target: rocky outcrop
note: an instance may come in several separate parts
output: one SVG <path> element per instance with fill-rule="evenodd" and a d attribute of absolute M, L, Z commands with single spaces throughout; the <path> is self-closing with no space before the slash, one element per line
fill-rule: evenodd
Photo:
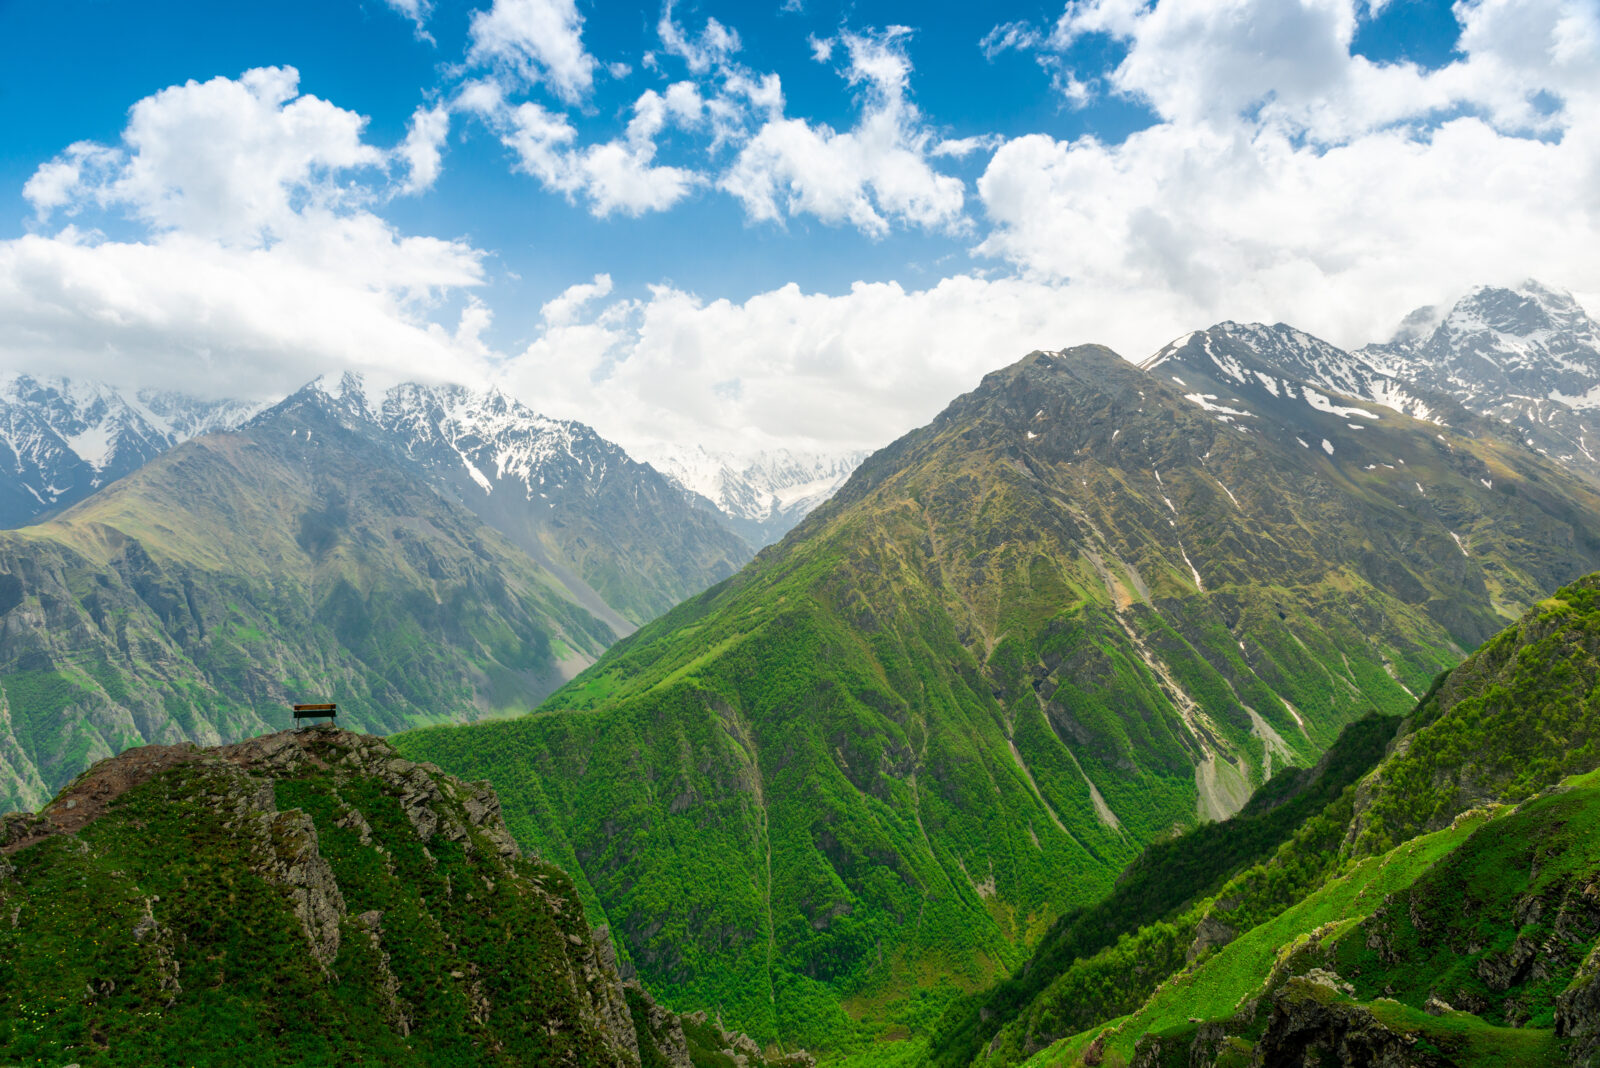
<path fill-rule="evenodd" d="M 623 978 L 608 928 L 590 928 L 571 882 L 561 870 L 522 855 L 506 829 L 494 792 L 401 757 L 382 739 L 333 729 L 282 732 L 211 750 L 185 745 L 135 749 L 93 766 L 39 813 L 0 816 L 0 1063 L 16 1051 L 6 1043 L 28 1006 L 69 995 L 85 1004 L 83 1026 L 64 1022 L 40 1053 L 108 1047 L 130 1063 L 175 1063 L 190 1036 L 167 1021 L 188 1019 L 204 1039 L 212 1018 L 242 1028 L 241 1062 L 278 1056 L 249 1048 L 249 1034 L 270 1035 L 271 1047 L 393 1063 L 512 1063 L 693 1068 L 683 1020 Z M 808 1062 L 766 1056 L 751 1040 L 709 1027 L 701 1015 L 691 1027 L 732 1064 L 755 1068 Z M 70 917 L 94 916 L 92 930 Z"/>
<path fill-rule="evenodd" d="M 1279 1068 L 1295 1068 L 1336 1065 L 1346 1068 L 1447 1068 L 1450 1062 L 1417 1049 L 1414 1037 L 1386 1026 L 1367 1008 L 1340 998 L 1333 984 L 1308 977 L 1291 979 L 1274 999 L 1266 1030 L 1256 1044 L 1254 1064 Z"/>
<path fill-rule="evenodd" d="M 1202 917 L 1196 927 L 1195 937 L 1186 953 L 1186 962 L 1191 964 L 1207 951 L 1225 946 L 1236 938 L 1238 934 L 1237 929 L 1209 915 Z"/>
<path fill-rule="evenodd" d="M 1556 1033 L 1572 1040 L 1570 1055 L 1573 1068 L 1600 1068 L 1600 943 L 1585 958 L 1572 982 L 1557 999 L 1555 1013 Z"/>

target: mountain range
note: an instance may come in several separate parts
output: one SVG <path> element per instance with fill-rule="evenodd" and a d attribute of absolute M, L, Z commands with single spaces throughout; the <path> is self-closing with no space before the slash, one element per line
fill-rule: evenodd
<path fill-rule="evenodd" d="M 1416 314 L 1391 343 L 1347 352 L 1287 325 L 1224 323 L 1183 336 L 1137 366 L 1098 345 L 1037 352 L 987 377 L 933 421 L 865 459 L 774 452 L 736 462 L 694 450 L 663 450 L 642 463 L 580 424 L 547 419 L 496 391 L 325 377 L 264 410 L 116 398 L 72 383 L 28 386 L 5 418 L 32 431 L 13 497 L 38 507 L 0 541 L 0 791 L 10 807 L 36 807 L 96 760 L 145 742 L 221 744 L 282 726 L 286 702 L 336 698 L 350 726 L 391 733 L 398 753 L 495 786 L 517 843 L 564 868 L 590 922 L 610 928 L 617 973 L 680 1013 L 703 1008 L 762 1048 L 863 1052 L 881 1045 L 952 1065 L 1038 1056 L 1164 1060 L 1284 1049 L 1290 1023 L 1324 1046 L 1340 1022 L 1307 1008 L 1324 986 L 1254 977 L 1275 1009 L 1155 1047 L 1104 1027 L 1227 952 L 1232 941 L 1367 865 L 1388 880 L 1406 843 L 1449 830 L 1460 800 L 1439 793 L 1422 816 L 1405 807 L 1455 779 L 1476 800 L 1523 797 L 1585 767 L 1587 720 L 1562 720 L 1539 739 L 1508 741 L 1451 688 L 1483 673 L 1455 666 L 1474 648 L 1525 647 L 1527 609 L 1584 611 L 1583 587 L 1548 593 L 1600 566 L 1600 475 L 1585 458 L 1600 369 L 1596 326 L 1567 295 L 1532 284 L 1475 291 L 1444 315 Z M 1373 993 L 1342 971 L 1330 988 L 1375 1042 Z M 1423 738 L 1463 740 L 1406 763 Z M 1164 883 L 1150 868 L 1164 857 L 1185 874 Z"/>
<path fill-rule="evenodd" d="M 749 542 L 758 548 L 777 541 L 816 507 L 835 493 L 868 455 L 866 451 L 825 452 L 782 449 L 760 451 L 747 457 L 716 454 L 697 447 L 659 448 L 646 454 L 650 463 L 678 484 L 692 499 L 709 505 Z"/>
<path fill-rule="evenodd" d="M 564 515 L 585 498 L 604 499 L 608 490 L 631 484 L 628 476 L 606 483 L 605 474 L 620 467 L 637 477 L 639 462 L 583 423 L 545 417 L 498 390 L 413 382 L 382 386 L 356 372 L 319 377 L 284 401 L 316 395 L 346 418 L 368 423 L 411 461 L 423 464 L 456 495 L 475 504 L 501 490 L 501 499 L 520 493 L 524 506 L 480 508 L 505 526 L 525 526 L 535 496 L 545 509 Z M 206 433 L 233 430 L 279 403 L 204 399 L 169 390 L 125 390 L 102 382 L 13 374 L 0 379 L 0 529 L 20 527 L 72 505 L 183 442 Z M 659 447 L 646 457 L 674 489 L 749 544 L 743 555 L 776 540 L 839 486 L 866 452 L 770 450 L 747 457 L 716 453 L 697 447 Z M 648 619 L 682 598 L 670 583 L 624 613 Z M 520 542 L 550 541 L 549 522 L 537 534 Z M 670 554 L 685 547 L 669 539 L 661 544 Z M 573 531 L 565 540 L 587 535 Z"/>
<path fill-rule="evenodd" d="M 282 724 L 287 702 L 336 697 L 350 723 L 371 730 L 529 709 L 650 614 L 732 573 L 751 550 L 656 473 L 579 425 L 543 420 L 498 394 L 411 385 L 376 391 L 349 376 L 316 382 L 226 433 L 203 436 L 171 449 L 52 519 L 1 535 L 0 646 L 0 794 L 14 806 L 35 806 L 95 759 L 144 742 L 228 742 Z"/>
<path fill-rule="evenodd" d="M 1138 368 L 1102 347 L 1036 353 L 986 379 L 932 422 L 869 458 L 835 496 L 738 574 L 626 638 L 528 718 L 400 735 L 401 751 L 498 786 L 513 834 L 570 870 L 594 917 L 610 924 L 623 957 L 667 1004 L 710 1004 L 757 1038 L 828 1048 L 924 1029 L 943 1004 L 1010 971 L 1058 916 L 1099 899 L 1144 846 L 1205 821 L 1230 817 L 1277 768 L 1312 765 L 1345 726 L 1369 711 L 1402 715 L 1436 676 L 1559 583 L 1600 566 L 1600 496 L 1594 486 L 1459 407 L 1442 423 L 1309 383 L 1280 353 L 1306 349 L 1303 333 L 1226 324 L 1188 337 Z"/>

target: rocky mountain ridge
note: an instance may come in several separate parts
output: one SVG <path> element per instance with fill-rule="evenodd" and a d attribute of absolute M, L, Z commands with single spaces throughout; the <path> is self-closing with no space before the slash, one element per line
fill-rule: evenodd
<path fill-rule="evenodd" d="M 494 792 L 403 759 L 380 738 L 314 727 L 282 732 L 215 749 L 165 745 L 132 749 L 92 767 L 39 813 L 0 817 L 0 946 L 0 1056 L 102 1063 L 215 1063 L 219 1057 L 265 1064 L 379 1060 L 391 1064 L 510 1064 L 683 1068 L 738 1063 L 753 1068 L 804 1068 L 810 1057 L 763 1052 L 745 1036 L 723 1033 L 699 1014 L 683 1018 L 658 1006 L 637 983 L 622 981 L 606 930 L 590 928 L 564 872 L 522 854 L 506 830 Z"/>
<path fill-rule="evenodd" d="M 417 467 L 448 497 L 475 513 L 563 580 L 575 599 L 621 634 L 732 573 L 752 556 L 752 549 L 717 518 L 689 504 L 667 479 L 582 423 L 545 417 L 498 390 L 473 390 L 462 386 L 404 383 L 382 388 L 356 373 L 320 378 L 257 418 L 270 421 L 278 411 L 315 406 L 391 450 L 399 462 Z"/>
<path fill-rule="evenodd" d="M 1513 288 L 1478 287 L 1442 315 L 1430 308 L 1418 309 L 1389 343 L 1364 347 L 1355 355 L 1424 389 L 1453 396 L 1467 409 L 1496 421 L 1529 446 L 1600 483 L 1600 325 L 1567 293 L 1531 280 Z"/>
<path fill-rule="evenodd" d="M 1172 364 L 1165 372 L 1170 379 L 1179 364 L 1234 386 L 1263 390 L 1272 397 L 1300 401 L 1325 413 L 1335 404 L 1329 393 L 1372 401 L 1421 420 L 1442 423 L 1456 408 L 1448 397 L 1423 390 L 1400 377 L 1386 373 L 1360 357 L 1286 324 L 1241 324 L 1229 321 L 1183 336 L 1138 365 L 1144 370 L 1160 374 L 1163 365 Z M 1185 398 L 1202 407 L 1227 414 L 1215 395 L 1188 393 Z M 1174 379 L 1180 387 L 1186 384 L 1181 378 Z"/>
<path fill-rule="evenodd" d="M 1226 379 L 1221 370 L 1174 361 L 1145 373 L 1107 350 L 1090 346 L 1030 356 L 991 375 L 932 422 L 869 458 L 834 497 L 735 577 L 638 631 L 525 719 L 401 735 L 402 751 L 500 786 L 513 832 L 569 868 L 593 915 L 611 923 L 622 953 L 669 1003 L 719 1002 L 728 1019 L 760 1036 L 833 1047 L 914 1025 L 915 1014 L 1007 972 L 1056 915 L 1099 898 L 1140 848 L 1181 828 L 1233 814 L 1277 768 L 1308 764 L 1369 708 L 1400 715 L 1438 672 L 1560 582 L 1600 566 L 1600 495 L 1541 456 L 1495 435 L 1478 436 L 1296 381 L 1295 395 Z M 915 981 L 938 961 L 935 991 Z"/>
<path fill-rule="evenodd" d="M 233 428 L 250 418 L 261 406 L 237 401 L 208 401 L 170 391 L 152 390 L 124 391 L 102 383 L 70 380 L 58 377 L 10 374 L 0 377 L 0 528 L 18 527 L 74 503 L 184 441 L 215 430 Z"/>

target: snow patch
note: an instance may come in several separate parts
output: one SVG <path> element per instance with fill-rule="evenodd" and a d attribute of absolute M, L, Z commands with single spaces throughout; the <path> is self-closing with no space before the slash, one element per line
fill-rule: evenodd
<path fill-rule="evenodd" d="M 1304 399 L 1311 407 L 1326 413 L 1346 417 L 1353 417 L 1358 416 L 1371 420 L 1379 420 L 1381 416 L 1361 408 L 1344 407 L 1337 404 L 1330 398 L 1314 389 L 1307 387 L 1302 392 Z"/>
<path fill-rule="evenodd" d="M 1217 395 L 1193 393 L 1183 395 L 1185 399 L 1209 412 L 1225 414 L 1238 417 L 1249 417 L 1252 413 L 1216 403 L 1218 399 Z"/>
<path fill-rule="evenodd" d="M 104 468 L 114 452 L 116 428 L 107 422 L 103 422 L 97 425 L 91 426 L 79 433 L 65 438 L 68 448 L 82 460 L 98 471 Z"/>
<path fill-rule="evenodd" d="M 1188 556 L 1180 540 L 1178 546 L 1185 563 L 1189 566 L 1197 588 L 1200 592 L 1204 592 L 1205 588 L 1199 572 Z"/>

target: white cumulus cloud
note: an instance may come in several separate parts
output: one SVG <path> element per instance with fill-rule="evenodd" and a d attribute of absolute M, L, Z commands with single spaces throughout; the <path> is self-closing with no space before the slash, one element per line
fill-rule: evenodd
<path fill-rule="evenodd" d="M 29 184 L 34 207 L 81 207 L 86 202 L 127 208 L 158 230 L 175 230 L 232 243 L 250 244 L 293 224 L 300 204 L 334 205 L 352 198 L 352 190 L 340 180 L 345 172 L 381 166 L 386 154 L 362 140 L 364 118 L 311 95 L 298 95 L 298 72 L 289 67 L 250 70 L 236 80 L 221 77 L 167 88 L 134 104 L 120 146 L 72 146 L 64 157 L 42 167 Z"/>
<path fill-rule="evenodd" d="M 1379 65 L 1350 52 L 1360 10 L 1352 0 L 1166 0 L 1153 6 L 1119 0 L 1083 0 L 1069 4 L 1051 34 L 1063 42 L 1094 31 L 1122 38 L 1129 52 L 1107 79 L 1116 91 L 1148 104 L 1161 120 L 1117 143 L 1034 135 L 1016 138 L 996 151 L 977 187 L 991 229 L 976 249 L 1064 287 L 1115 287 L 1197 310 L 1197 325 L 1223 317 L 1285 319 L 1349 345 L 1381 336 L 1411 307 L 1444 299 L 1471 284 L 1534 275 L 1590 292 L 1600 289 L 1600 268 L 1589 253 L 1600 236 L 1600 37 L 1589 0 L 1471 0 L 1456 5 L 1462 56 L 1435 72 L 1404 63 Z"/>
<path fill-rule="evenodd" d="M 775 447 L 873 448 L 928 420 L 957 395 L 975 387 L 984 374 L 1037 348 L 1054 348 L 1090 340 L 1112 344 L 1131 357 L 1150 354 L 1137 346 L 1152 331 L 1167 341 L 1192 323 L 1184 308 L 1149 309 L 1143 295 L 1085 289 L 1067 299 L 1049 282 L 957 275 L 918 291 L 892 283 L 860 282 L 839 294 L 808 292 L 793 283 L 739 302 L 701 297 L 675 287 L 655 287 L 647 299 L 614 301 L 583 315 L 552 319 L 544 335 L 498 370 L 505 387 L 554 413 L 586 420 L 607 436 L 646 455 L 659 443 L 696 443 L 735 453 Z M 594 297 L 587 285 L 573 288 L 588 301 Z"/>
<path fill-rule="evenodd" d="M 635 216 L 671 208 L 704 181 L 696 171 L 656 163 L 656 140 L 672 117 L 691 124 L 692 102 L 682 91 L 673 96 L 673 86 L 665 96 L 648 89 L 634 102 L 632 117 L 622 137 L 586 146 L 578 145 L 578 132 L 564 115 L 550 111 L 533 101 L 510 105 L 495 81 L 469 83 L 457 99 L 457 106 L 480 115 L 516 155 L 519 169 L 539 180 L 546 189 L 574 198 L 581 195 L 596 218 L 619 214 Z"/>
<path fill-rule="evenodd" d="M 612 292 L 612 279 L 608 273 L 595 274 L 592 282 L 575 284 L 566 288 L 561 294 L 541 306 L 541 318 L 548 326 L 559 327 L 569 325 L 576 317 L 580 310 L 594 300 L 603 298 Z"/>
<path fill-rule="evenodd" d="M 474 335 L 447 331 L 432 318 L 446 300 L 484 283 L 483 253 L 464 242 L 404 234 L 372 212 L 392 156 L 410 157 L 410 180 L 423 178 L 431 163 L 413 141 L 389 151 L 363 141 L 364 118 L 297 90 L 298 76 L 292 68 L 270 68 L 167 88 L 134 104 L 119 146 L 78 143 L 37 171 L 27 192 L 43 224 L 59 215 L 86 217 L 99 212 L 145 224 L 145 240 L 112 240 L 76 225 L 0 243 L 0 316 L 10 327 L 0 345 L 0 362 L 12 369 L 54 370 L 122 381 L 255 396 L 337 367 L 384 366 L 428 377 L 477 374 L 482 354 L 469 343 Z"/>
<path fill-rule="evenodd" d="M 407 164 L 407 176 L 401 188 L 402 193 L 417 193 L 429 189 L 436 180 L 441 170 L 442 156 L 441 148 L 449 133 L 449 110 L 443 105 L 417 108 L 410 122 L 405 140 L 397 150 L 397 155 Z"/>
<path fill-rule="evenodd" d="M 432 13 L 433 5 L 432 0 L 384 0 L 390 8 L 413 23 L 417 38 L 432 43 L 433 39 L 426 29 L 426 25 Z"/>
<path fill-rule="evenodd" d="M 840 34 L 849 58 L 845 76 L 862 94 L 862 111 L 856 127 L 843 131 L 780 114 L 770 116 L 740 149 L 737 159 L 719 180 L 719 187 L 739 200 L 751 220 L 777 221 L 806 213 L 828 223 L 848 223 L 873 236 L 887 235 L 892 221 L 937 230 L 957 230 L 964 220 L 965 188 L 961 179 L 938 172 L 929 162 L 935 141 L 908 95 L 911 64 L 904 47 L 906 28 L 896 26 L 880 34 Z"/>
<path fill-rule="evenodd" d="M 657 29 L 664 50 L 669 54 L 681 58 L 692 74 L 703 75 L 726 63 L 732 55 L 740 50 L 742 46 L 738 33 L 710 17 L 699 35 L 691 36 L 673 19 L 673 0 L 666 0 Z"/>
<path fill-rule="evenodd" d="M 469 62 L 496 65 L 528 84 L 544 83 L 567 103 L 578 103 L 592 91 L 597 61 L 587 51 L 582 40 L 583 17 L 577 10 L 574 0 L 495 0 L 490 10 L 473 12 L 470 27 L 471 45 L 468 56 Z"/>

